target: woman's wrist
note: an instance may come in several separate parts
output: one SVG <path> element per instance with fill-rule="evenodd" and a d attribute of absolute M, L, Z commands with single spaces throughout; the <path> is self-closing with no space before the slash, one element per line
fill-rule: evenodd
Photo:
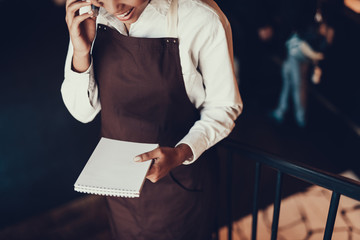
<path fill-rule="evenodd" d="M 186 144 L 184 144 L 182 143 L 175 147 L 175 151 L 176 150 L 179 157 L 178 159 L 179 159 L 178 165 L 180 165 L 187 160 L 191 159 L 193 155 L 191 148 Z"/>
<path fill-rule="evenodd" d="M 91 62 L 90 57 L 90 53 L 80 53 L 74 52 L 72 60 L 72 70 L 79 73 L 85 72 L 89 67 Z"/>

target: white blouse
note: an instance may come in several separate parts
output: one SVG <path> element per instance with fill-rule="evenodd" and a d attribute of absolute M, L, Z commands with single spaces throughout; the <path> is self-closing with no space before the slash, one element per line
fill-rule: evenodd
<path fill-rule="evenodd" d="M 242 110 L 242 102 L 234 74 L 231 35 L 231 30 L 227 19 L 212 0 L 179 0 L 178 11 L 178 33 L 180 58 L 185 87 L 189 99 L 200 112 L 201 118 L 193 126 L 188 133 L 178 144 L 182 143 L 186 144 L 192 149 L 193 158 L 183 164 L 188 164 L 194 161 L 206 150 L 227 136 L 234 127 L 234 122 Z M 72 71 L 71 65 L 73 53 L 73 48 L 70 40 L 65 66 L 65 77 L 61 89 L 63 100 L 70 113 L 78 120 L 84 123 L 92 121 L 101 109 L 97 86 L 94 79 L 92 60 L 89 69 L 83 73 L 79 73 Z M 157 38 L 168 37 L 167 20 L 167 13 L 172 0 L 151 0 L 137 21 L 131 25 L 128 36 L 136 37 Z M 118 30 L 122 35 L 127 35 L 124 24 L 101 8 L 96 23 L 101 23 Z"/>

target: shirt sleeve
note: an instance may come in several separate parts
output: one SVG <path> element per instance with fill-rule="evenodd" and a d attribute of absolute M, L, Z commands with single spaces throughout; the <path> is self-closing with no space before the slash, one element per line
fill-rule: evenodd
<path fill-rule="evenodd" d="M 216 19 L 213 25 L 204 30 L 202 38 L 203 43 L 199 51 L 198 71 L 201 73 L 206 98 L 199 108 L 200 112 L 200 119 L 193 125 L 188 134 L 177 144 L 184 143 L 190 146 L 193 152 L 193 158 L 184 162 L 184 164 L 189 164 L 196 160 L 203 152 L 211 147 L 224 138 L 227 137 L 234 127 L 236 118 L 240 115 L 243 106 L 236 80 L 233 65 L 232 47 L 229 43 L 227 36 L 231 38 L 231 34 L 225 30 L 219 19 Z"/>
<path fill-rule="evenodd" d="M 81 122 L 86 123 L 92 121 L 99 112 L 101 108 L 100 102 L 98 94 L 98 87 L 94 79 L 93 62 L 91 56 L 91 63 L 89 67 L 85 72 L 81 73 L 76 72 L 72 70 L 72 66 L 73 48 L 70 40 L 67 56 L 65 63 L 64 76 L 64 80 L 61 87 L 61 92 L 64 103 L 68 110 L 74 118 Z"/>

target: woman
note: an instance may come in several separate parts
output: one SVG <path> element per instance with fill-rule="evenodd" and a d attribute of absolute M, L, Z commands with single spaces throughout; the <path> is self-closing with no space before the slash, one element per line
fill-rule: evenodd
<path fill-rule="evenodd" d="M 152 151 L 135 157 L 134 161 L 147 161 L 154 159 L 142 191 L 140 198 L 132 199 L 107 197 L 110 221 L 115 239 L 209 239 L 213 225 L 215 177 L 215 154 L 205 151 L 229 134 L 242 108 L 242 104 L 234 76 L 231 38 L 231 34 L 227 20 L 213 1 L 204 2 L 197 0 L 111 0 L 83 2 L 74 0 L 68 0 L 66 5 L 67 11 L 66 18 L 71 39 L 65 67 L 65 77 L 62 87 L 62 95 L 65 104 L 73 116 L 80 121 L 89 122 L 101 111 L 101 135 L 108 138 L 138 142 L 159 143 L 160 147 Z M 79 9 L 91 4 L 101 8 L 96 19 L 91 11 L 79 16 Z"/>

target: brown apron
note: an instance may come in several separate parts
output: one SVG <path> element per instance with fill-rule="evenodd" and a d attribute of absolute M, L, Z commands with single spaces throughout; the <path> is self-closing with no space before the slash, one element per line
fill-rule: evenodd
<path fill-rule="evenodd" d="M 180 64 L 178 38 L 140 38 L 124 36 L 112 28 L 98 24 L 97 35 L 93 50 L 95 77 L 99 86 L 101 106 L 101 135 L 107 138 L 146 143 L 158 143 L 162 146 L 174 147 L 188 132 L 193 125 L 199 118 L 199 112 L 190 101 L 186 92 Z M 110 222 L 114 238 L 128 240 L 134 239 L 141 240 L 210 239 L 210 235 L 214 225 L 213 221 L 216 211 L 215 183 L 216 178 L 213 173 L 216 168 L 215 164 L 216 154 L 212 151 L 207 151 L 193 164 L 180 166 L 156 183 L 146 180 L 139 198 L 131 199 L 127 198 L 107 197 Z"/>

